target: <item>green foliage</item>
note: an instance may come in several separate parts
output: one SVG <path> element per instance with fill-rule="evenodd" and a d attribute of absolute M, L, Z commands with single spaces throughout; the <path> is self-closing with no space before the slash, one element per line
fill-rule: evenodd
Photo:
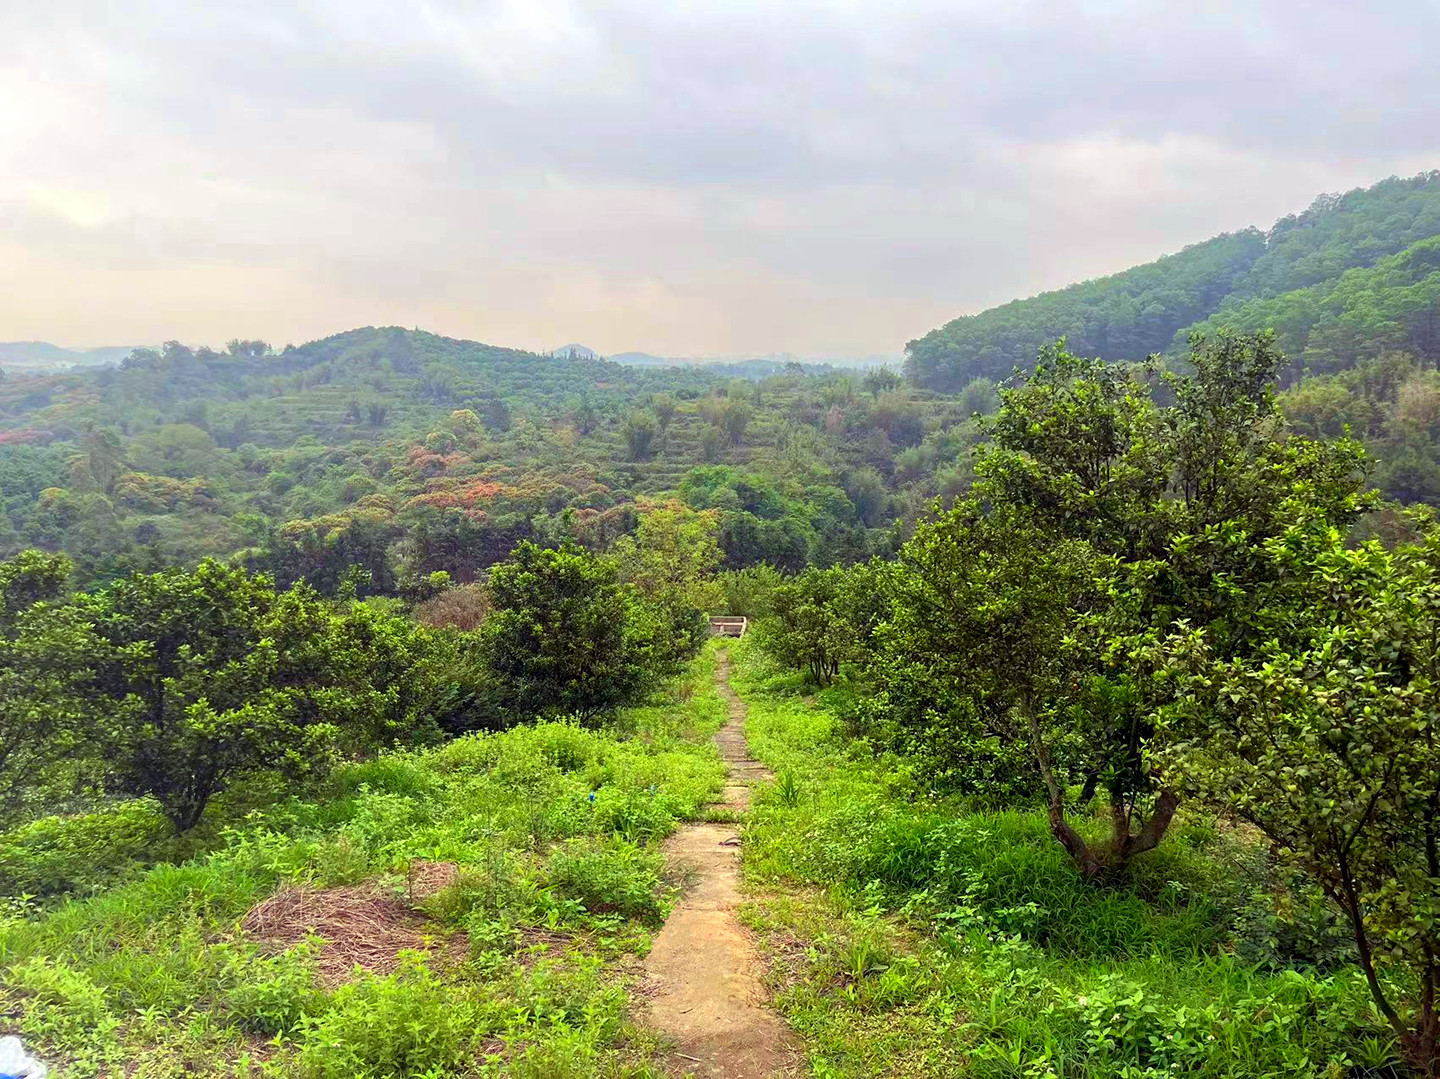
<path fill-rule="evenodd" d="M 328 597 L 336 595 L 352 564 L 370 572 L 369 594 L 410 594 L 410 584 L 441 570 L 469 584 L 526 539 L 551 547 L 567 537 L 598 550 L 633 530 L 645 502 L 677 490 L 691 467 L 742 460 L 752 481 L 779 484 L 783 513 L 725 510 L 721 546 L 733 569 L 764 561 L 796 571 L 809 561 L 855 561 L 881 550 L 865 529 L 889 523 L 901 485 L 926 493 L 932 480 L 926 470 L 895 474 L 895 453 L 941 436 L 952 415 L 949 403 L 891 388 L 862 398 L 821 367 L 800 378 L 774 364 L 633 368 L 570 356 L 546 357 L 386 327 L 358 330 L 282 351 L 219 351 L 170 343 L 160 350 L 139 350 L 119 368 L 16 380 L 0 396 L 0 557 L 30 547 L 64 551 L 76 561 L 78 584 L 94 586 L 135 571 L 239 555 L 249 568 L 270 573 L 282 589 L 303 580 Z M 867 477 L 864 523 L 838 489 L 857 473 Z M 763 392 L 744 389 L 756 378 L 766 380 Z"/>
<path fill-rule="evenodd" d="M 652 414 L 636 410 L 632 412 L 627 419 L 622 432 L 627 448 L 629 460 L 638 461 L 648 459 L 652 451 L 652 446 L 660 425 Z"/>
<path fill-rule="evenodd" d="M 624 1025 L 623 971 L 643 951 L 671 896 L 659 876 L 659 845 L 680 819 L 695 818 L 720 789 L 724 769 L 709 739 L 724 715 L 709 652 L 656 703 L 626 715 L 633 738 L 554 723 L 456 739 L 437 748 L 380 753 L 370 761 L 340 764 L 323 780 L 257 810 L 211 840 L 217 849 L 179 865 L 137 866 L 119 883 L 97 871 L 77 881 L 79 894 L 42 908 L 14 896 L 19 915 L 0 920 L 0 997 L 31 1045 L 64 1074 L 236 1075 L 250 1052 L 250 1075 L 549 1075 L 644 1074 L 655 1040 Z M 282 887 L 322 889 L 364 881 L 384 900 L 375 915 L 397 903 L 429 941 L 422 952 L 402 954 L 395 973 L 360 975 L 335 988 L 317 982 L 318 938 L 280 950 L 241 927 L 246 912 Z M 133 848 L 143 844 L 143 818 L 164 822 L 152 805 L 135 803 L 92 819 L 50 822 L 9 834 L 0 844 L 7 868 L 31 854 L 36 878 L 46 865 L 80 870 L 84 844 L 104 857 L 104 835 Z M 419 862 L 454 862 L 456 882 L 430 895 L 411 886 Z"/>
<path fill-rule="evenodd" d="M 1306 868 L 1348 920 L 1371 991 L 1417 1070 L 1433 1069 L 1440 1056 L 1440 1023 L 1435 1010 L 1440 932 L 1435 913 L 1440 902 L 1440 758 L 1436 756 L 1435 697 L 1440 660 L 1440 528 L 1424 519 L 1422 542 L 1388 551 L 1373 541 L 1351 549 L 1327 522 L 1303 520 L 1266 546 L 1280 582 L 1267 592 L 1262 616 L 1275 633 L 1258 656 L 1217 655 L 1203 629 L 1179 634 L 1167 645 L 1171 673 L 1181 680 L 1182 694 L 1167 714 L 1169 765 L 1192 791 L 1258 827 L 1284 855 Z M 1420 1001 L 1418 1015 L 1404 1020 L 1387 987 L 1391 967 Z"/>
<path fill-rule="evenodd" d="M 486 1015 L 476 1002 L 450 989 L 416 957 L 408 957 L 398 973 L 386 976 L 368 976 L 353 984 L 340 987 L 322 1015 L 301 1019 L 300 1046 L 296 1061 L 300 1075 L 317 1079 L 350 1079 L 356 1077 L 449 1075 L 463 1074 L 496 1017 Z"/>
<path fill-rule="evenodd" d="M 63 602 L 41 601 L 17 613 L 0 641 L 0 769 L 12 807 L 50 782 L 59 761 L 81 760 L 82 772 L 118 793 L 153 796 L 179 830 L 197 825 L 211 797 L 242 777 L 273 770 L 293 776 L 324 770 L 336 750 L 356 751 L 435 736 L 446 667 L 457 658 L 456 642 L 361 603 L 334 611 L 304 586 L 277 594 L 267 578 L 205 561 L 194 570 L 131 575 L 96 593 L 81 593 Z M 36 554 L 3 565 L 13 597 L 33 598 L 36 590 L 16 587 L 43 558 Z M 43 592 L 52 595 L 66 568 L 61 559 Z"/>
<path fill-rule="evenodd" d="M 731 646 L 736 662 L 735 684 L 748 706 L 747 734 L 756 755 L 804 791 L 798 800 L 765 795 L 748 816 L 745 852 L 747 872 L 765 886 L 745 915 L 785 965 L 776 1005 L 804 1035 L 812 1065 L 819 1074 L 945 1076 L 1155 1076 L 1190 1072 L 1236 1079 L 1335 1075 L 1361 1059 L 1379 1068 L 1393 1065 L 1392 1043 L 1368 1006 L 1364 980 L 1352 967 L 1316 972 L 1309 959 L 1271 939 L 1262 953 L 1250 951 L 1255 908 L 1284 899 L 1296 924 L 1302 896 L 1250 837 L 1196 820 L 1183 821 L 1127 879 L 1099 889 L 1080 881 L 1040 812 L 985 812 L 918 793 L 902 758 L 865 752 L 846 736 L 845 692 L 837 686 L 807 704 L 792 676 L 775 674 L 749 640 Z M 1237 947 L 1260 960 L 1257 966 L 1229 955 Z M 1086 820 L 1076 825 L 1090 834 L 1103 822 Z"/>
<path fill-rule="evenodd" d="M 1078 353 L 1133 361 L 1168 348 L 1177 330 L 1205 318 L 1230 293 L 1266 251 L 1265 238 L 1258 230 L 1251 229 L 1211 239 L 1145 265 L 1025 300 L 1017 300 L 972 316 L 963 316 L 907 344 L 906 374 L 914 384 L 955 393 L 977 378 L 1004 379 L 1018 365 L 1027 364 L 1042 346 L 1063 336 Z"/>
<path fill-rule="evenodd" d="M 1231 655 L 1258 647 L 1266 635 L 1253 603 L 1278 577 L 1263 555 L 1265 541 L 1283 533 L 1298 512 L 1343 528 L 1369 504 L 1360 491 L 1363 456 L 1357 444 L 1285 438 L 1271 384 L 1283 361 L 1267 337 L 1222 336 L 1193 342 L 1189 375 L 1167 379 L 1174 404 L 1155 406 L 1143 371 L 1077 358 L 1059 348 L 1044 350 L 1033 377 L 1002 392 L 1002 408 L 986 426 L 992 440 L 976 453 L 977 487 L 973 498 L 921 525 L 902 551 L 889 613 L 869 675 L 874 687 L 857 713 L 870 731 L 919 755 L 932 782 L 974 795 L 1023 796 L 1029 775 L 1038 775 L 1056 837 L 1087 877 L 1155 848 L 1174 815 L 1179 793 L 1163 779 L 1151 755 L 1156 713 L 1174 689 L 1156 680 L 1143 645 L 1177 625 L 1206 625 Z M 1114 832 L 1099 849 L 1067 822 L 1069 787 L 1079 784 L 1083 804 L 1100 788 L 1108 793 Z"/>
<path fill-rule="evenodd" d="M 1152 353 L 1182 353 L 1192 331 L 1212 335 L 1224 326 L 1250 332 L 1275 328 L 1286 353 L 1326 371 L 1351 364 L 1360 356 L 1395 347 L 1436 349 L 1435 286 L 1425 243 L 1440 233 L 1440 179 L 1434 171 L 1408 179 L 1392 179 L 1341 196 L 1323 195 L 1303 214 L 1279 219 L 1266 234 L 1254 229 L 1222 235 L 1146 265 L 957 319 L 907 345 L 906 373 L 918 386 L 955 392 L 975 378 L 1003 379 L 1047 343 L 1064 336 L 1076 352 L 1112 360 L 1139 360 Z"/>
<path fill-rule="evenodd" d="M 0 894 L 43 897 L 81 890 L 100 883 L 140 862 L 154 860 L 172 834 L 171 826 L 153 801 L 134 800 L 86 814 L 41 817 L 0 834 Z"/>
<path fill-rule="evenodd" d="M 653 685 L 656 671 L 645 663 L 646 654 L 667 643 L 655 639 L 674 628 L 655 616 L 634 590 L 620 583 L 616 564 L 572 545 L 549 551 L 527 543 L 517 548 L 511 561 L 492 568 L 488 587 L 494 609 L 484 627 L 486 660 L 496 677 L 500 706 L 519 720 L 539 716 L 574 715 L 589 723 L 639 700 Z"/>
<path fill-rule="evenodd" d="M 868 654 L 875 630 L 887 614 L 889 566 L 878 561 L 846 570 L 837 566 L 827 569 L 810 568 L 770 592 L 767 604 L 769 615 L 756 629 L 763 646 L 783 664 L 806 671 L 812 680 L 823 687 L 839 674 L 842 662 L 860 660 Z"/>
<path fill-rule="evenodd" d="M 581 843 L 561 847 L 549 857 L 545 876 L 559 894 L 578 901 L 585 911 L 594 914 L 615 914 L 653 925 L 659 923 L 663 913 L 660 903 L 662 857 L 622 838 L 597 847 Z"/>

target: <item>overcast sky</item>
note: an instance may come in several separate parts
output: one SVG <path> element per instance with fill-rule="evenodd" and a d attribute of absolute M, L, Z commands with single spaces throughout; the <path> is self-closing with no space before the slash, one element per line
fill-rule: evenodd
<path fill-rule="evenodd" d="M 888 354 L 949 317 L 1144 261 L 1200 239 L 1302 210 L 1316 194 L 1440 166 L 1440 4 L 1413 2 L 962 3 L 897 0 L 814 3 L 659 0 L 624 3 L 272 0 L 154 3 L 0 0 L 0 340 L 45 339 L 72 346 L 259 336 L 282 345 L 365 324 L 400 324 L 529 349 L 582 341 L 604 352 Z"/>

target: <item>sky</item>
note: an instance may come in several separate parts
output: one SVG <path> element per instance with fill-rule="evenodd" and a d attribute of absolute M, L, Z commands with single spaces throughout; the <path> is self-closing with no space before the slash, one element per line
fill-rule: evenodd
<path fill-rule="evenodd" d="M 595 4 L 545 0 L 397 3 L 392 0 L 247 0 L 243 3 L 0 0 L 0 340 L 42 339 L 69 346 L 223 342 L 235 336 L 298 343 L 358 325 L 404 325 L 536 351 L 578 341 L 608 354 L 629 349 L 681 356 L 793 353 L 817 356 L 887 356 L 948 318 L 1149 260 L 1210 236 L 1301 211 L 1318 195 L 1440 166 L 1440 5 L 1431 0 L 1360 5 L 1322 0 L 1145 2 L 661 0 Z"/>

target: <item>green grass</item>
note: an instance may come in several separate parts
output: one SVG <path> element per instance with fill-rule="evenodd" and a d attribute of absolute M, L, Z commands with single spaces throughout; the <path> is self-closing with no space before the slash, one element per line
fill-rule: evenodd
<path fill-rule="evenodd" d="M 1127 879 L 1099 887 L 1081 882 L 1036 810 L 988 811 L 934 800 L 910 779 L 901 761 L 880 757 L 849 737 L 835 712 L 844 706 L 843 686 L 809 698 L 800 678 L 774 670 L 748 640 L 735 647 L 733 685 L 748 705 L 747 734 L 753 752 L 782 778 L 762 791 L 745 824 L 745 869 L 758 896 L 744 912 L 769 952 L 771 983 L 781 1010 L 806 1039 L 813 1074 L 1156 1079 L 1179 1074 L 1225 1077 L 1392 1075 L 1390 1041 L 1314 893 L 1280 872 L 1262 848 L 1199 819 L 1181 819 L 1160 849 L 1142 859 Z M 1272 894 L 1285 893 L 1296 910 L 1287 922 L 1274 913 Z"/>
<path fill-rule="evenodd" d="M 656 1075 L 657 1039 L 627 1021 L 627 984 L 674 898 L 657 846 L 679 821 L 697 818 L 719 791 L 725 770 L 710 740 L 726 712 L 714 689 L 712 649 L 654 705 L 627 712 L 617 733 L 552 723 L 460 739 L 431 751 L 389 754 L 337 770 L 322 789 L 276 801 L 216 829 L 215 849 L 184 862 L 141 865 L 144 856 L 175 852 L 151 842 L 143 804 L 114 811 L 115 837 L 125 856 L 95 861 L 87 878 L 84 859 L 104 847 L 104 819 L 56 821 L 0 845 L 0 868 L 45 884 L 50 900 L 11 898 L 10 914 L 0 922 L 0 1007 L 17 1018 L 18 1032 L 64 1075 L 354 1077 Z M 291 883 L 321 888 L 367 882 L 404 897 L 409 864 L 418 859 L 457 863 L 455 883 L 412 904 L 427 918 L 424 932 L 449 948 L 409 954 L 392 975 L 363 975 L 328 992 L 317 982 L 315 942 L 278 952 L 245 934 L 239 923 L 256 903 Z"/>

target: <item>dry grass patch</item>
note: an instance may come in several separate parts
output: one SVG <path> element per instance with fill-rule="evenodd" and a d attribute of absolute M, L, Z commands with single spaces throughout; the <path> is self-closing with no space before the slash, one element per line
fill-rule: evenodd
<path fill-rule="evenodd" d="M 314 936 L 322 941 L 317 960 L 317 975 L 325 988 L 333 988 L 350 979 L 356 967 L 381 975 L 396 971 L 400 951 L 433 949 L 438 935 L 425 932 L 426 922 L 398 896 L 387 893 L 372 883 L 365 884 L 321 890 L 298 886 L 282 889 L 256 906 L 242 919 L 242 929 L 253 937 L 282 948 L 293 947 Z M 440 943 L 451 946 L 448 936 Z"/>

